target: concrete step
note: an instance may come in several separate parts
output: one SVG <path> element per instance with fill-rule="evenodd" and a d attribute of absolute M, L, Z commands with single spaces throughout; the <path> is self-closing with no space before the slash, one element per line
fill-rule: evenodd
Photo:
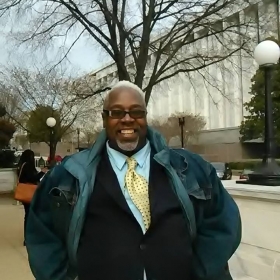
<path fill-rule="evenodd" d="M 247 276 L 242 276 L 240 277 L 235 277 L 232 279 L 237 280 L 258 280 L 258 279 Z"/>
<path fill-rule="evenodd" d="M 233 280 L 260 280 L 249 276 L 248 276 L 241 272 L 237 272 L 237 271 L 231 269 L 231 271 L 230 269 Z"/>
<path fill-rule="evenodd" d="M 255 278 L 249 276 L 243 275 L 236 275 L 232 274 L 233 280 L 260 280 Z"/>

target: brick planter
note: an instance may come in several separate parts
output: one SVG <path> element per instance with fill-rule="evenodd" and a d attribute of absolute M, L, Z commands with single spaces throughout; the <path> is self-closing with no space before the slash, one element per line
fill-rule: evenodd
<path fill-rule="evenodd" d="M 16 169 L 12 168 L 1 168 L 0 171 L 0 194 L 13 192 L 15 187 L 17 183 L 17 178 Z"/>

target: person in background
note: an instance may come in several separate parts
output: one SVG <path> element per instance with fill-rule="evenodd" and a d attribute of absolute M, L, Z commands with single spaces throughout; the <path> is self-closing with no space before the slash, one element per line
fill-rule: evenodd
<path fill-rule="evenodd" d="M 38 184 L 40 180 L 45 173 L 47 171 L 43 168 L 40 173 L 37 170 L 35 166 L 35 155 L 33 151 L 29 149 L 26 149 L 22 154 L 19 160 L 18 166 L 17 173 L 19 177 L 19 183 L 23 183 Z M 30 203 L 23 203 L 24 209 L 25 209 L 24 228 L 24 234 L 25 236 L 25 232 L 29 209 Z M 24 247 L 25 245 L 25 239 L 24 241 Z"/>

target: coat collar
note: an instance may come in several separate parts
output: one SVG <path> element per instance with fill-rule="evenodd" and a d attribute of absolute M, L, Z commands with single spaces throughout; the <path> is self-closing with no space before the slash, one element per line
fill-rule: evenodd
<path fill-rule="evenodd" d="M 70 172 L 76 177 L 80 177 L 79 174 L 81 167 L 90 177 L 94 163 L 99 162 L 102 152 L 106 144 L 107 138 L 106 131 L 102 130 L 99 135 L 96 141 L 92 147 L 88 149 L 78 153 L 71 156 L 65 161 L 64 165 L 66 169 Z M 165 166 L 172 166 L 178 172 L 182 172 L 186 170 L 188 165 L 186 158 L 175 150 L 171 149 L 167 146 L 166 142 L 162 135 L 158 132 L 150 127 L 148 126 L 147 137 L 151 145 L 155 152 L 155 158 L 159 161 Z"/>

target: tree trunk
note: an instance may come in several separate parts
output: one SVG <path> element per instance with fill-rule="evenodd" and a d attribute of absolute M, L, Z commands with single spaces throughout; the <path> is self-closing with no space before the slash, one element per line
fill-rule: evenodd
<path fill-rule="evenodd" d="M 124 80 L 128 81 L 132 81 L 131 80 L 127 71 L 124 71 L 124 68 L 123 70 L 121 65 L 117 65 L 118 73 L 119 82 L 120 81 Z"/>
<path fill-rule="evenodd" d="M 145 102 L 147 106 L 149 101 L 149 100 L 151 96 L 152 88 L 153 87 L 148 87 L 145 92 Z"/>

